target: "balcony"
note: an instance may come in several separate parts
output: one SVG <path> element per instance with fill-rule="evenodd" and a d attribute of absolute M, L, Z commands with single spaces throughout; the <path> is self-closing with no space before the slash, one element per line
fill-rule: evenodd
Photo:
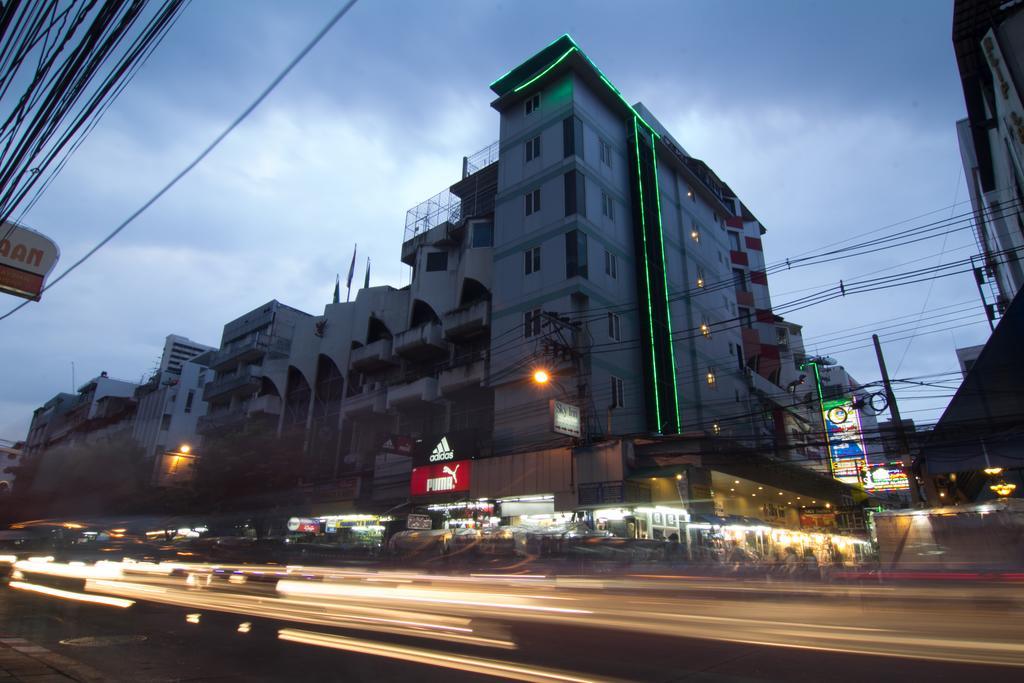
<path fill-rule="evenodd" d="M 384 414 L 386 410 L 387 389 L 381 384 L 369 384 L 364 386 L 360 393 L 347 396 L 343 404 L 343 412 L 348 416 Z"/>
<path fill-rule="evenodd" d="M 417 360 L 444 355 L 448 350 L 448 345 L 444 338 L 442 324 L 438 322 L 429 322 L 410 329 L 395 336 L 393 342 L 394 353 L 410 359 Z"/>
<path fill-rule="evenodd" d="M 485 380 L 485 361 L 481 358 L 465 364 L 445 370 L 440 375 L 438 379 L 439 390 L 442 395 L 448 395 L 465 389 L 479 386 Z"/>
<path fill-rule="evenodd" d="M 439 398 L 438 389 L 438 380 L 432 377 L 424 377 L 407 384 L 389 387 L 386 407 L 404 409 L 435 401 Z"/>
<path fill-rule="evenodd" d="M 217 371 L 230 368 L 240 363 L 255 360 L 266 354 L 273 356 L 285 355 L 289 352 L 291 341 L 285 338 L 269 335 L 259 335 L 255 338 L 232 344 L 215 352 L 210 358 L 210 367 Z"/>
<path fill-rule="evenodd" d="M 201 435 L 209 435 L 235 427 L 243 423 L 247 417 L 247 413 L 244 407 L 233 409 L 225 410 L 199 417 L 197 421 L 197 432 Z"/>
<path fill-rule="evenodd" d="M 443 324 L 444 336 L 448 339 L 455 340 L 473 336 L 485 330 L 489 324 L 490 316 L 490 301 L 483 300 L 451 311 L 444 316 Z"/>
<path fill-rule="evenodd" d="M 398 364 L 398 360 L 393 355 L 393 344 L 391 339 L 381 339 L 352 350 L 350 356 L 350 364 L 353 369 L 366 373 L 370 373 L 390 368 Z"/>
<path fill-rule="evenodd" d="M 281 412 L 282 402 L 280 397 L 272 395 L 263 395 L 255 398 L 249 401 L 246 406 L 246 411 L 248 416 L 260 415 L 279 416 Z"/>
<path fill-rule="evenodd" d="M 220 377 L 206 384 L 203 389 L 203 401 L 209 401 L 227 396 L 252 394 L 259 389 L 263 375 L 262 368 L 255 366 L 248 366 L 226 377 Z"/>

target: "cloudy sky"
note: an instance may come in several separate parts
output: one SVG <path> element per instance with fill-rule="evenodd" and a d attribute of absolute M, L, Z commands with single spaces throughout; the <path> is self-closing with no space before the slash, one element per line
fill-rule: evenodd
<path fill-rule="evenodd" d="M 399 258 L 405 211 L 458 179 L 462 158 L 498 139 L 498 123 L 487 84 L 557 36 L 568 31 L 627 97 L 645 103 L 689 151 L 715 168 L 767 227 L 766 254 L 769 263 L 911 218 L 905 227 L 966 212 L 964 187 L 953 123 L 966 114 L 950 41 L 952 0 L 840 3 L 804 2 L 489 2 L 362 0 L 261 108 L 195 171 L 105 249 L 46 295 L 0 325 L 0 439 L 24 438 L 33 409 L 72 384 L 72 361 L 80 383 L 100 372 L 137 381 L 153 367 L 168 332 L 217 345 L 223 323 L 273 298 L 315 314 L 330 300 L 336 273 L 346 271 L 354 243 L 373 260 L 373 284 L 404 284 L 408 276 Z M 243 109 L 342 4 L 338 2 L 260 2 L 252 0 L 196 0 L 24 222 L 58 241 L 64 266 L 78 258 L 178 171 Z M 812 350 L 832 354 L 863 383 L 879 378 L 869 334 L 880 329 L 893 376 L 912 377 L 957 369 L 954 347 L 984 342 L 987 332 L 972 278 L 965 276 L 859 296 L 795 313 Z M 881 275 L 973 254 L 968 230 L 940 239 L 830 265 L 778 274 L 770 279 L 775 304 L 795 299 L 801 290 L 892 268 Z M 909 388 L 902 408 L 907 417 L 933 421 L 942 403 Z M 918 337 L 906 340 L 926 307 Z"/>

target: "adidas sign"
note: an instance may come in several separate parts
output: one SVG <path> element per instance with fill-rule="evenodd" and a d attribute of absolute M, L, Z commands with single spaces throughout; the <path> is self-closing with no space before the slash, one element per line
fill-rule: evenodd
<path fill-rule="evenodd" d="M 427 460 L 432 463 L 448 461 L 454 459 L 454 452 L 450 447 L 446 437 L 442 437 L 439 443 L 435 447 Z"/>

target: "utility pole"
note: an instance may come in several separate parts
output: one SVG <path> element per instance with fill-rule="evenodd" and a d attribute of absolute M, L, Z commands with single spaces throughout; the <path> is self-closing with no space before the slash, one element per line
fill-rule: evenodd
<path fill-rule="evenodd" d="M 823 393 L 819 368 L 819 364 L 825 364 L 823 358 L 819 357 L 813 357 L 806 360 L 801 364 L 800 370 L 810 365 L 814 372 L 816 395 L 818 406 L 817 410 L 821 423 L 826 456 L 828 460 L 829 471 L 835 476 L 833 462 L 831 441 L 825 415 Z"/>
<path fill-rule="evenodd" d="M 907 469 L 908 475 L 913 476 L 909 442 L 904 427 L 899 411 L 895 395 L 893 391 L 885 362 L 878 335 L 873 333 L 872 338 L 881 375 L 891 418 L 895 427 L 903 454 L 903 464 Z M 920 498 L 920 489 L 916 485 L 912 487 L 917 493 L 916 497 Z"/>

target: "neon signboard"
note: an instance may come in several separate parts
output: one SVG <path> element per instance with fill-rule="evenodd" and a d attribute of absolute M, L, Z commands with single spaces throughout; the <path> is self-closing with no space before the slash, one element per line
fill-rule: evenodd
<path fill-rule="evenodd" d="M 897 491 L 910 490 L 909 479 L 904 464 L 899 462 L 890 462 L 877 465 L 866 465 L 863 474 L 863 482 L 865 489 L 873 491 Z"/>
<path fill-rule="evenodd" d="M 863 437 L 859 411 L 854 407 L 852 399 L 848 397 L 822 403 L 823 419 L 827 430 L 828 446 L 833 477 L 842 482 L 855 485 L 863 483 L 863 473 L 867 467 L 867 456 Z"/>

